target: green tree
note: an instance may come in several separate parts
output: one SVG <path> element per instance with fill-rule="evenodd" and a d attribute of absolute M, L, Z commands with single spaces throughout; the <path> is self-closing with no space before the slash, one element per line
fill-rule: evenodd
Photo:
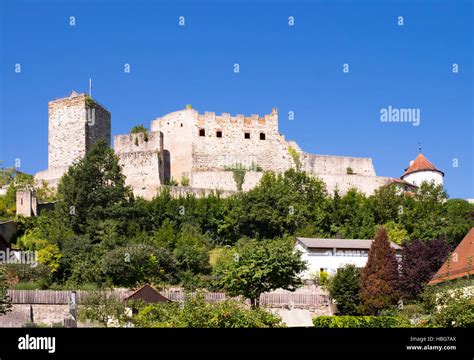
<path fill-rule="evenodd" d="M 282 174 L 275 174 L 270 172 L 264 173 L 258 185 L 251 190 L 238 196 L 230 215 L 230 220 L 237 234 L 261 239 L 280 237 L 286 234 L 294 234 L 298 228 L 302 228 L 309 224 L 313 224 L 318 229 L 324 228 L 326 219 L 323 209 L 325 202 L 326 190 L 323 182 L 308 175 L 308 174 L 291 169 Z"/>
<path fill-rule="evenodd" d="M 361 308 L 363 312 L 368 315 L 379 315 L 380 311 L 392 305 L 396 304 L 399 298 L 399 283 L 398 264 L 394 250 L 391 247 L 387 232 L 384 227 L 380 227 L 377 231 L 375 238 L 369 251 L 368 261 L 361 274 L 359 295 L 362 303 Z"/>
<path fill-rule="evenodd" d="M 115 205 L 119 204 L 123 206 L 127 204 L 132 197 L 130 189 L 125 184 L 125 178 L 121 170 L 117 156 L 105 141 L 99 141 L 90 151 L 86 153 L 85 157 L 72 165 L 61 179 L 58 189 L 58 194 L 61 199 L 60 206 L 61 212 L 65 220 L 68 221 L 75 232 L 85 233 L 89 218 L 95 221 L 104 220 L 108 218 L 113 218 L 114 211 L 113 210 Z"/>
<path fill-rule="evenodd" d="M 90 292 L 89 295 L 85 297 L 83 304 L 80 305 L 78 309 L 78 320 L 82 322 L 90 321 L 94 324 L 104 327 L 108 327 L 112 323 L 116 322 L 118 325 L 122 325 L 129 320 L 126 309 L 126 304 L 109 292 L 105 291 Z"/>
<path fill-rule="evenodd" d="M 29 251 L 37 251 L 38 263 L 48 266 L 51 272 L 55 272 L 59 269 L 60 265 L 60 260 L 62 256 L 59 248 L 57 244 L 52 243 L 45 239 L 41 238 L 40 231 L 36 228 L 32 230 L 27 230 L 25 234 L 18 239 L 17 245 L 24 250 Z"/>
<path fill-rule="evenodd" d="M 131 244 L 117 248 L 105 254 L 102 261 L 102 271 L 106 277 L 110 279 L 114 285 L 126 286 L 132 287 L 139 284 L 157 282 L 171 282 L 176 272 L 175 263 L 169 251 L 163 248 L 156 248 L 153 246 L 142 244 Z"/>
<path fill-rule="evenodd" d="M 470 214 L 474 212 L 474 205 L 463 199 L 449 199 L 443 204 L 443 208 L 446 219 L 446 226 L 443 227 L 445 237 L 448 243 L 454 247 L 458 245 L 469 231 L 474 225 L 474 221 L 470 218 Z"/>
<path fill-rule="evenodd" d="M 224 263 L 216 267 L 216 273 L 220 286 L 226 290 L 231 296 L 236 296 L 241 295 L 251 300 L 251 304 L 253 308 L 258 307 L 261 293 L 272 291 L 279 288 L 292 290 L 301 285 L 301 280 L 299 274 L 306 269 L 307 265 L 301 258 L 301 253 L 295 251 L 293 241 L 286 239 L 278 239 L 276 240 L 268 240 L 262 241 L 250 240 L 238 243 L 235 249 L 231 252 L 231 256 L 228 254 Z"/>
<path fill-rule="evenodd" d="M 399 245 L 403 244 L 405 241 L 409 240 L 409 236 L 408 232 L 404 229 L 402 225 L 397 223 L 393 221 L 388 221 L 384 226 L 387 230 L 389 240 Z"/>
<path fill-rule="evenodd" d="M 335 301 L 337 306 L 337 311 L 339 315 L 359 315 L 358 308 L 360 304 L 359 296 L 360 270 L 353 265 L 347 265 L 343 268 L 339 269 L 330 282 L 329 287 L 329 292 L 331 296 Z"/>
<path fill-rule="evenodd" d="M 374 237 L 375 227 L 374 219 L 370 210 L 369 203 L 365 195 L 353 187 L 341 198 L 337 192 L 333 198 L 331 231 L 331 235 L 338 235 L 344 238 L 370 238 Z"/>
<path fill-rule="evenodd" d="M 177 239 L 173 252 L 179 272 L 189 272 L 193 274 L 197 274 L 201 273 L 206 274 L 210 272 L 211 268 L 209 262 L 209 255 L 210 245 L 206 237 L 202 235 L 197 227 L 189 224 L 184 224 Z"/>
<path fill-rule="evenodd" d="M 5 314 L 9 311 L 11 311 L 11 300 L 7 292 L 8 288 L 6 281 L 6 278 L 5 273 L 3 268 L 0 268 L 0 315 L 4 315 Z"/>
<path fill-rule="evenodd" d="M 447 196 L 441 185 L 436 185 L 432 183 L 423 182 L 416 190 L 413 196 L 405 196 L 402 208 L 399 216 L 400 222 L 410 235 L 410 239 L 430 240 L 438 238 L 443 235 L 445 224 L 445 218 L 443 208 L 443 204 Z"/>

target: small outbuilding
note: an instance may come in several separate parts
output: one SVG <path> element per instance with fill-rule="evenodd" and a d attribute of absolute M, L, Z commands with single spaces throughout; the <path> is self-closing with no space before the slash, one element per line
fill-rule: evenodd
<path fill-rule="evenodd" d="M 169 299 L 162 295 L 152 287 L 147 284 L 140 288 L 124 299 L 125 303 L 131 300 L 141 300 L 147 303 L 172 302 Z"/>

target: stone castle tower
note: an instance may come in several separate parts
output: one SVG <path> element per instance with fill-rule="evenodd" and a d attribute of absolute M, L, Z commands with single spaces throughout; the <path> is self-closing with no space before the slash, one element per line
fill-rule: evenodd
<path fill-rule="evenodd" d="M 37 174 L 35 179 L 48 181 L 52 186 L 56 185 L 60 178 L 75 161 L 84 157 L 85 153 L 99 140 L 104 140 L 110 145 L 111 129 L 111 115 L 109 111 L 85 94 L 79 94 L 74 91 L 67 97 L 51 101 L 48 105 L 48 169 Z"/>

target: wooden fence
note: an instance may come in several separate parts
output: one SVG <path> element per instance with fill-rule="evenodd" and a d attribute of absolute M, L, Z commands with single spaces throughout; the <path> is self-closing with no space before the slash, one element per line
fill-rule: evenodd
<path fill-rule="evenodd" d="M 324 294 L 292 293 L 266 293 L 261 295 L 260 300 L 260 304 L 274 307 L 285 307 L 289 306 L 310 308 L 315 307 L 328 306 L 330 302 L 328 296 Z M 13 304 L 38 304 L 65 305 L 69 303 L 71 291 L 39 290 L 7 290 Z M 185 298 L 185 293 L 181 290 L 162 290 L 161 294 L 172 301 L 183 301 Z M 213 302 L 229 299 L 225 293 L 211 292 L 206 292 L 206 301 Z M 109 293 L 122 300 L 131 294 L 132 291 L 117 289 Z M 85 297 L 92 293 L 89 291 L 77 290 L 76 293 L 76 300 L 78 304 L 83 303 Z"/>

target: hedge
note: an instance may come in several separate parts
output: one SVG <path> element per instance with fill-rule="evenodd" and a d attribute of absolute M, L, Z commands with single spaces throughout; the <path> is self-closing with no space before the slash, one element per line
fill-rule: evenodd
<path fill-rule="evenodd" d="M 326 328 L 387 328 L 410 327 L 410 322 L 406 318 L 397 316 L 321 316 L 313 319 L 313 323 L 315 327 Z"/>

